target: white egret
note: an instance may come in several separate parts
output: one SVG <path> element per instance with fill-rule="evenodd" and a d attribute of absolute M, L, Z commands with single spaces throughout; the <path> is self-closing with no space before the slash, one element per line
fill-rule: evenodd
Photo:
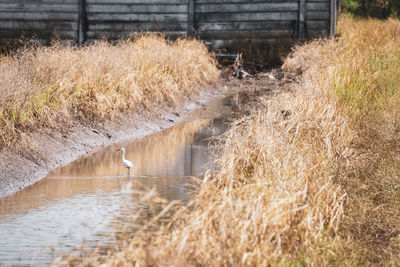
<path fill-rule="evenodd" d="M 125 148 L 121 148 L 116 151 L 122 151 L 122 159 L 124 167 L 128 169 L 128 174 L 130 177 L 130 169 L 131 169 L 133 165 L 132 162 L 126 159 L 125 158 Z"/>

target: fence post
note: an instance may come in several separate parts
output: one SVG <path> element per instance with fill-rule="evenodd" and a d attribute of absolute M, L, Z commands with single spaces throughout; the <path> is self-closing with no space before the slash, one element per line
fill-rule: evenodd
<path fill-rule="evenodd" d="M 195 24 L 195 0 L 188 0 L 188 19 L 187 32 L 188 36 L 194 36 Z"/>
<path fill-rule="evenodd" d="M 78 38 L 79 44 L 81 44 L 85 43 L 86 39 L 87 20 L 86 15 L 86 0 L 79 0 L 79 21 Z"/>
<path fill-rule="evenodd" d="M 330 13 L 330 28 L 329 35 L 331 38 L 335 35 L 336 31 L 336 27 L 337 13 L 337 0 L 331 0 Z"/>
<path fill-rule="evenodd" d="M 304 39 L 305 33 L 305 17 L 306 7 L 305 0 L 299 0 L 299 4 L 298 21 L 298 37 L 300 40 Z"/>

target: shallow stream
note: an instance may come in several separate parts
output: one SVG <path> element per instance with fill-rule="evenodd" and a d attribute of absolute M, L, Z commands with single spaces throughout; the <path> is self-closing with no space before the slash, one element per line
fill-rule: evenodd
<path fill-rule="evenodd" d="M 196 111 L 187 119 L 171 128 L 140 139 L 111 146 L 103 150 L 81 158 L 70 164 L 52 172 L 45 178 L 13 195 L 0 199 L 0 266 L 21 265 L 48 265 L 62 253 L 74 253 L 82 248 L 89 250 L 98 247 L 118 246 L 118 236 L 129 230 L 129 225 L 136 210 L 146 208 L 140 205 L 138 190 L 149 190 L 154 188 L 160 196 L 168 200 L 188 200 L 193 189 L 193 177 L 201 178 L 210 166 L 211 158 L 209 145 L 213 142 L 211 138 L 219 135 L 225 131 L 227 114 L 231 111 L 230 105 L 231 97 L 212 101 L 206 107 Z M 126 158 L 133 162 L 130 178 L 122 164 L 120 147 L 126 147 Z M 147 210 L 140 219 L 145 221 L 154 216 L 154 210 Z"/>

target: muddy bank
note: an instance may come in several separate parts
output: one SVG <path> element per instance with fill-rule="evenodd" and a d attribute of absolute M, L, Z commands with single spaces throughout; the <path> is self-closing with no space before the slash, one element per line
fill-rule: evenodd
<path fill-rule="evenodd" d="M 186 100 L 179 109 L 175 109 L 164 107 L 156 109 L 160 116 L 155 117 L 149 114 L 128 114 L 119 116 L 115 121 L 106 121 L 92 125 L 84 125 L 77 122 L 68 133 L 54 132 L 44 130 L 39 133 L 26 134 L 23 138 L 25 139 L 24 145 L 13 149 L 3 149 L 0 153 L 0 198 L 14 193 L 30 185 L 43 178 L 52 170 L 56 168 L 67 164 L 88 153 L 92 153 L 112 144 L 132 139 L 140 138 L 145 136 L 170 127 L 176 123 L 181 121 L 189 114 L 195 110 L 205 106 L 213 98 L 219 97 L 228 92 L 226 86 L 219 86 L 217 88 L 203 92 L 193 101 Z"/>
<path fill-rule="evenodd" d="M 113 121 L 106 121 L 92 125 L 83 125 L 76 122 L 75 126 L 67 133 L 47 131 L 26 135 L 24 145 L 13 150 L 5 149 L 0 152 L 0 198 L 16 192 L 28 186 L 45 177 L 51 170 L 69 163 L 86 154 L 95 152 L 109 145 L 128 140 L 137 139 L 167 128 L 183 120 L 195 110 L 207 109 L 208 113 L 212 113 L 215 106 L 211 99 L 226 97 L 225 101 L 233 101 L 237 108 L 238 114 L 244 114 L 248 112 L 247 108 L 253 108 L 256 104 L 258 97 L 287 89 L 292 77 L 285 77 L 281 71 L 274 70 L 270 72 L 260 73 L 254 76 L 248 77 L 241 80 L 226 78 L 216 87 L 211 90 L 205 90 L 194 100 L 187 100 L 177 109 L 164 107 L 156 109 L 160 116 L 155 117 L 150 114 L 136 114 L 124 115 Z"/>

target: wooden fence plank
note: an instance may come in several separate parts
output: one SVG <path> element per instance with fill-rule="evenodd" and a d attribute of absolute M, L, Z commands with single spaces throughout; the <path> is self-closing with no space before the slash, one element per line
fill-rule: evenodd
<path fill-rule="evenodd" d="M 181 5 L 183 4 L 171 4 L 165 5 L 167 4 L 159 5 L 134 5 L 120 4 L 108 5 L 94 4 L 92 5 L 88 5 L 87 12 L 90 13 L 110 13 L 117 14 L 132 13 L 139 14 L 144 13 L 151 14 L 180 13 L 182 14 L 188 12 L 188 8 L 187 4 Z"/>
<path fill-rule="evenodd" d="M 221 31 L 203 32 L 199 34 L 200 38 L 208 39 L 217 38 L 221 40 L 240 39 L 252 39 L 257 38 L 262 39 L 286 37 L 294 37 L 293 32 L 292 30 L 272 30 L 268 31 Z"/>
<path fill-rule="evenodd" d="M 58 12 L 6 12 L 2 11 L 1 13 L 0 11 L 0 20 L 34 20 L 55 21 L 78 21 L 79 14 L 76 12 L 72 13 Z"/>
<path fill-rule="evenodd" d="M 315 21 L 317 20 L 308 20 L 306 23 L 307 29 L 310 30 L 319 30 L 317 29 L 325 30 L 325 31 L 329 29 L 330 23 L 329 21 L 325 20 Z"/>
<path fill-rule="evenodd" d="M 251 12 L 244 12 L 242 13 L 206 13 L 196 14 L 196 20 L 199 21 L 215 22 L 242 21 L 253 21 L 274 20 L 297 20 L 297 12 L 259 12 L 255 13 Z"/>
<path fill-rule="evenodd" d="M 171 36 L 175 36 L 196 33 L 203 39 L 212 41 L 216 44 L 228 43 L 240 40 L 263 40 L 267 41 L 278 40 L 291 40 L 295 37 L 302 38 L 308 35 L 315 35 L 332 34 L 335 30 L 337 13 L 332 6 L 336 6 L 337 0 L 29 0 L 0 0 L 0 32 L 4 32 L 0 40 L 5 40 L 5 35 L 12 41 L 22 34 L 35 35 L 41 40 L 46 40 L 58 34 L 61 38 L 82 43 L 86 40 L 90 41 L 104 36 L 110 40 L 115 40 L 122 36 L 129 36 L 132 32 L 147 31 L 162 31 Z"/>
<path fill-rule="evenodd" d="M 297 3 L 291 2 L 283 2 L 279 3 L 254 3 L 232 4 L 198 4 L 196 8 L 196 13 L 223 13 L 228 12 L 232 13 L 255 12 L 279 12 L 279 11 L 283 12 L 292 11 L 296 12 L 298 9 Z"/>
<path fill-rule="evenodd" d="M 217 3 L 222 4 L 243 3 L 280 3 L 287 2 L 297 3 L 297 0 L 216 0 L 196 0 L 196 3 L 199 4 L 213 4 Z"/>
<path fill-rule="evenodd" d="M 293 30 L 295 27 L 295 21 L 291 20 L 280 20 L 278 21 L 254 21 L 248 22 L 250 21 L 240 22 L 204 22 L 198 23 L 198 28 L 199 32 L 206 31 L 219 31 L 217 30 L 226 31 L 249 31 L 254 30 L 252 31 L 263 30 L 289 30 L 287 29 Z"/>
<path fill-rule="evenodd" d="M 80 44 L 83 44 L 86 40 L 87 22 L 87 11 L 86 0 L 79 0 L 79 25 L 78 40 Z"/>
<path fill-rule="evenodd" d="M 298 7 L 298 37 L 300 40 L 304 39 L 305 33 L 305 21 L 306 7 L 305 0 L 299 0 Z"/>
<path fill-rule="evenodd" d="M 195 0 L 188 0 L 188 3 L 187 8 L 188 6 L 187 15 L 187 22 L 188 20 L 187 27 L 187 34 L 190 36 L 194 36 L 194 34 L 196 30 L 196 22 L 195 18 L 196 6 Z"/>
<path fill-rule="evenodd" d="M 88 30 L 87 35 L 88 40 L 93 39 L 108 39 L 115 40 L 132 36 L 135 32 L 129 32 L 131 31 L 125 32 L 107 32 L 89 31 Z M 165 34 L 169 37 L 177 37 L 186 34 L 186 31 L 165 31 L 164 34 Z"/>
<path fill-rule="evenodd" d="M 287 44 L 291 44 L 295 42 L 294 41 L 293 38 L 289 37 L 285 38 L 283 37 L 279 37 L 281 38 L 267 38 L 251 39 L 250 43 L 248 39 L 244 40 L 240 39 L 222 40 L 216 38 L 210 39 L 204 39 L 206 43 L 213 46 L 214 47 L 219 48 L 232 47 L 238 45 L 243 45 L 244 43 L 249 44 L 255 44 L 260 43 L 265 44 L 265 43 L 273 45 L 279 43 Z"/>
<path fill-rule="evenodd" d="M 307 20 L 325 20 L 329 21 L 330 17 L 330 12 L 328 11 L 306 11 L 306 14 Z"/>
<path fill-rule="evenodd" d="M 185 22 L 176 23 L 150 22 L 138 22 L 134 23 L 126 22 L 117 22 L 109 23 L 99 22 L 97 23 L 88 25 L 88 31 L 92 31 L 107 32 L 112 31 L 116 32 L 123 31 L 127 32 L 142 31 L 185 31 L 187 28 L 187 23 Z"/>
<path fill-rule="evenodd" d="M 187 22 L 187 14 L 88 14 L 87 17 L 89 23 L 95 21 L 103 21 L 120 22 L 118 21 L 125 22 L 168 22 L 172 23 L 179 22 Z"/>
<path fill-rule="evenodd" d="M 12 30 L 16 31 L 33 29 L 40 30 L 45 30 L 50 28 L 53 30 L 68 31 L 78 31 L 77 23 L 75 22 L 66 22 L 62 21 L 55 23 L 49 23 L 45 21 L 21 21 L 9 20 L 7 21 L 0 21 L 0 29 L 5 30 Z"/>
<path fill-rule="evenodd" d="M 22 11 L 29 12 L 65 12 L 69 13 L 74 12 L 78 12 L 78 5 L 72 4 L 50 4 L 44 3 L 40 4 L 24 3 L 0 3 L 0 11 L 7 12 L 24 12 Z"/>
<path fill-rule="evenodd" d="M 71 39 L 75 40 L 77 37 L 77 32 L 75 31 L 61 31 L 43 30 L 32 29 L 28 30 L 21 30 L 17 32 L 13 30 L 4 30 L 0 31 L 0 38 L 2 39 L 6 39 L 8 38 L 13 39 L 13 38 L 17 39 L 23 36 L 26 37 L 33 37 L 41 39 Z"/>
<path fill-rule="evenodd" d="M 27 3 L 27 0 L 0 0 L 0 3 L 5 3 L 5 4 L 9 3 L 30 4 L 78 4 L 78 1 L 80 0 L 29 0 L 29 3 Z"/>
<path fill-rule="evenodd" d="M 337 5 L 336 0 L 331 0 L 330 20 L 330 29 L 329 33 L 330 37 L 333 37 L 336 33 L 336 21 L 337 17 L 336 10 Z"/>
<path fill-rule="evenodd" d="M 330 3 L 328 2 L 306 2 L 306 9 L 312 11 L 329 11 L 330 9 Z"/>
<path fill-rule="evenodd" d="M 88 5 L 93 4 L 110 4 L 108 5 L 117 4 L 153 4 L 151 5 L 158 4 L 187 4 L 188 2 L 188 0 L 87 0 Z"/>

